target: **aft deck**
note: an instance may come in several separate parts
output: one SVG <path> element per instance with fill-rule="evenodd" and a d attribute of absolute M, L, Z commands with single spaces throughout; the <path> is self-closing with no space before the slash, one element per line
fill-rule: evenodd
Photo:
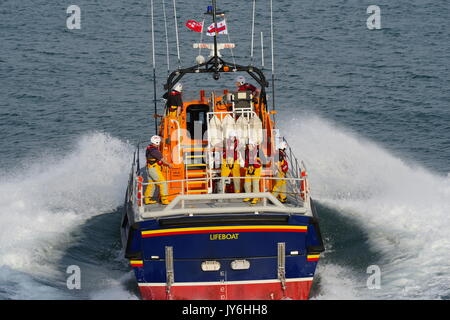
<path fill-rule="evenodd" d="M 211 194 L 189 195 L 179 195 L 168 205 L 163 205 L 159 203 L 144 205 L 140 211 L 141 218 L 145 219 L 173 215 L 191 215 L 237 213 L 252 213 L 256 214 L 273 213 L 282 213 L 312 215 L 305 204 L 299 205 L 288 202 L 282 203 L 269 192 L 262 192 L 260 193 L 229 193 Z M 251 204 L 242 200 L 246 198 L 260 198 L 259 202 L 255 204 Z"/>

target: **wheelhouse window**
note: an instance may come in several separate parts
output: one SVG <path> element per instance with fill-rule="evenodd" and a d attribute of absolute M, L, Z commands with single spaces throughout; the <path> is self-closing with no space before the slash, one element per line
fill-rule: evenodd
<path fill-rule="evenodd" d="M 209 110 L 209 106 L 204 104 L 200 104 L 196 105 L 191 105 L 187 107 L 186 114 L 186 128 L 190 135 L 192 139 L 201 140 L 204 134 L 207 129 L 207 113 Z"/>

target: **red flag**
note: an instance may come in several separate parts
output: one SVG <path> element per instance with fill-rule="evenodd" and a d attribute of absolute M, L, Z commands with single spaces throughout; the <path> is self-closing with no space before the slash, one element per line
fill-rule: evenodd
<path fill-rule="evenodd" d="M 202 32 L 203 28 L 203 23 L 200 23 L 194 20 L 188 20 L 186 24 L 186 27 L 196 32 Z"/>

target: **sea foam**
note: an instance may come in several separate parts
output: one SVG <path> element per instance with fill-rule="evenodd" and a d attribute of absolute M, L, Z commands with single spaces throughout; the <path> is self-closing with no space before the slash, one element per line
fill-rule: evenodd
<path fill-rule="evenodd" d="M 335 208 L 338 212 L 356 220 L 369 236 L 370 245 L 382 253 L 381 276 L 381 289 L 369 292 L 373 298 L 392 299 L 433 299 L 448 298 L 450 294 L 450 225 L 450 179 L 432 172 L 409 160 L 402 160 L 403 156 L 397 154 L 347 129 L 338 126 L 332 122 L 315 116 L 305 116 L 300 119 L 290 119 L 282 132 L 288 137 L 293 132 L 299 132 L 294 139 L 289 139 L 297 155 L 304 160 L 308 169 L 313 197 L 325 205 Z M 366 297 L 367 289 L 362 286 L 360 281 L 347 281 L 345 287 L 353 284 L 357 296 Z M 322 287 L 322 298 L 327 296 L 327 285 Z M 329 289 L 334 292 L 336 283 L 329 281 L 333 284 Z M 340 296 L 329 293 L 336 298 Z"/>
<path fill-rule="evenodd" d="M 64 287 L 66 278 L 65 269 L 61 270 L 58 261 L 67 246 L 73 241 L 71 231 L 82 224 L 89 218 L 95 215 L 111 211 L 123 204 L 125 188 L 130 168 L 132 149 L 130 145 L 107 134 L 96 132 L 81 136 L 70 152 L 64 156 L 45 155 L 38 159 L 32 159 L 16 172 L 1 172 L 0 194 L 0 286 L 5 298 L 22 299 L 42 299 L 63 298 L 69 295 L 54 288 Z"/>

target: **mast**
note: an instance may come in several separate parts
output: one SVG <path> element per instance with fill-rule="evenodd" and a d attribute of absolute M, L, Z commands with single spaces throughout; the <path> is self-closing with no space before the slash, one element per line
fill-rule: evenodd
<path fill-rule="evenodd" d="M 208 7 L 206 14 L 212 16 L 213 23 L 215 30 L 213 38 L 214 39 L 213 44 L 212 57 L 204 62 L 191 67 L 178 69 L 170 73 L 164 86 L 165 90 L 170 91 L 176 83 L 182 79 L 187 74 L 212 73 L 215 80 L 219 80 L 221 72 L 247 72 L 261 87 L 261 96 L 264 100 L 266 102 L 265 88 L 269 88 L 269 84 L 263 72 L 258 68 L 252 65 L 245 66 L 225 61 L 219 56 L 219 52 L 217 40 L 218 31 L 217 28 L 217 15 L 221 16 L 224 15 L 224 11 L 219 11 L 217 8 L 217 0 L 211 0 L 212 5 Z"/>
<path fill-rule="evenodd" d="M 214 62 L 215 72 L 213 76 L 214 79 L 217 80 L 219 79 L 219 75 L 218 71 L 219 67 L 218 55 L 217 44 L 217 34 L 218 36 L 217 28 L 216 13 L 217 15 L 216 8 L 216 0 L 212 0 L 213 12 L 213 22 L 215 30 L 214 37 Z"/>

